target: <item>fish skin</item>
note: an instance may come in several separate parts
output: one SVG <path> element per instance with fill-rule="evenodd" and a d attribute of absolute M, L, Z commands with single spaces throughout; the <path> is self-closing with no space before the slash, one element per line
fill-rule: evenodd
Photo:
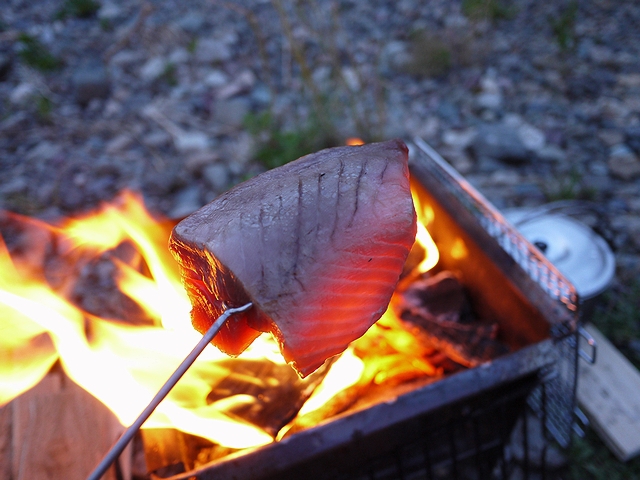
<path fill-rule="evenodd" d="M 270 331 L 279 342 L 284 357 L 302 377 L 308 375 L 330 357 L 344 351 L 350 342 L 361 336 L 386 310 L 415 237 L 416 217 L 410 192 L 407 147 L 400 139 L 386 142 L 326 149 L 264 173 L 233 188 L 179 223 L 171 234 L 170 249 L 182 267 L 183 279 L 193 305 L 192 320 L 197 331 L 204 332 L 227 306 L 239 306 L 251 300 L 255 307 L 230 318 L 213 342 L 226 353 L 236 355 L 242 352 L 261 331 Z"/>

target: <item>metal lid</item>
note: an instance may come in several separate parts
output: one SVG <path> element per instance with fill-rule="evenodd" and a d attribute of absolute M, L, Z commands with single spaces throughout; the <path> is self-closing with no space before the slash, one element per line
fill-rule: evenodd
<path fill-rule="evenodd" d="M 507 210 L 504 214 L 505 218 L 509 221 L 519 230 L 521 234 L 542 252 L 573 284 L 581 298 L 585 300 L 601 293 L 608 287 L 613 278 L 615 271 L 615 258 L 607 243 L 592 230 L 582 223 L 572 218 L 558 214 L 540 214 L 533 209 L 523 208 Z"/>

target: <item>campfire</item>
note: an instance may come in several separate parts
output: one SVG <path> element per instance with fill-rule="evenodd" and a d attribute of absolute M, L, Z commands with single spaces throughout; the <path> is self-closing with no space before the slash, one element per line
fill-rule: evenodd
<path fill-rule="evenodd" d="M 412 192 L 418 216 L 418 234 L 398 288 L 386 313 L 364 336 L 352 343 L 348 350 L 302 380 L 283 360 L 273 339 L 265 333 L 238 357 L 233 359 L 209 346 L 142 427 L 147 469 L 160 477 L 197 471 L 202 478 L 258 478 L 257 466 L 272 459 L 264 477 L 296 468 L 307 457 L 312 462 L 370 430 L 374 437 L 382 432 L 410 438 L 420 434 L 397 433 L 413 418 L 420 418 L 486 390 L 494 398 L 506 383 L 517 394 L 517 408 L 508 403 L 507 432 L 500 432 L 503 444 L 531 392 L 539 385 L 538 373 L 556 360 L 551 340 L 572 335 L 575 319 L 575 294 L 561 276 L 532 250 L 525 250 L 526 258 L 535 260 L 535 277 L 520 269 L 486 226 L 481 226 L 468 211 L 449 202 L 446 183 L 414 163 Z M 201 336 L 192 329 L 189 314 L 191 305 L 182 286 L 177 265 L 166 248 L 173 223 L 147 211 L 139 195 L 124 191 L 118 198 L 87 215 L 50 223 L 4 212 L 0 220 L 0 296 L 0 405 L 10 405 L 57 370 L 109 409 L 122 426 L 133 421 Z M 319 447 L 309 447 L 315 432 L 341 432 Z M 397 412 L 379 420 L 377 427 L 370 416 L 395 407 Z M 478 200 L 468 185 L 456 182 L 468 199 Z M 445 393 L 436 399 L 426 400 L 431 389 Z M 516 235 L 518 251 L 527 243 Z M 369 454 L 381 449 L 379 438 Z M 86 454 L 80 450 L 69 454 L 80 457 Z M 562 378 L 571 387 L 572 378 Z"/>

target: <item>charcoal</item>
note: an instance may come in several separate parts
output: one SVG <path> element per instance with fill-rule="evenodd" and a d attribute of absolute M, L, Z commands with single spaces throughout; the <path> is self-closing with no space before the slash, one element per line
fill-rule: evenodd
<path fill-rule="evenodd" d="M 423 343 L 437 349 L 459 364 L 471 368 L 491 360 L 508 352 L 507 346 L 497 340 L 499 324 L 478 320 L 473 313 L 464 287 L 453 273 L 445 271 L 433 276 L 415 281 L 401 293 L 397 313 L 403 323 Z"/>

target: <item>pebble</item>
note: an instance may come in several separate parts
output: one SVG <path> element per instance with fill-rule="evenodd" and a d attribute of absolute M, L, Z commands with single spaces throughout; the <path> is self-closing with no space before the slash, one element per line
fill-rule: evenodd
<path fill-rule="evenodd" d="M 209 149 L 211 145 L 210 138 L 204 132 L 188 131 L 180 131 L 173 139 L 174 145 L 178 152 L 183 153 L 194 151 L 200 151 Z"/>
<path fill-rule="evenodd" d="M 501 124 L 483 124 L 478 127 L 478 133 L 471 144 L 472 151 L 477 158 L 486 157 L 514 164 L 521 164 L 529 161 L 529 155 L 527 149 L 520 136 L 518 130 L 507 125 Z"/>
<path fill-rule="evenodd" d="M 223 192 L 229 185 L 231 177 L 228 167 L 221 163 L 214 163 L 216 164 L 209 165 L 204 168 L 202 172 L 203 176 L 209 185 L 217 192 Z"/>
<path fill-rule="evenodd" d="M 640 177 L 640 160 L 630 148 L 624 144 L 619 144 L 611 148 L 608 160 L 608 166 L 611 173 L 614 177 L 627 181 Z"/>
<path fill-rule="evenodd" d="M 160 56 L 154 57 L 146 61 L 140 69 L 140 77 L 143 81 L 147 82 L 151 82 L 157 79 L 165 73 L 167 68 L 168 63 L 166 59 Z"/>

